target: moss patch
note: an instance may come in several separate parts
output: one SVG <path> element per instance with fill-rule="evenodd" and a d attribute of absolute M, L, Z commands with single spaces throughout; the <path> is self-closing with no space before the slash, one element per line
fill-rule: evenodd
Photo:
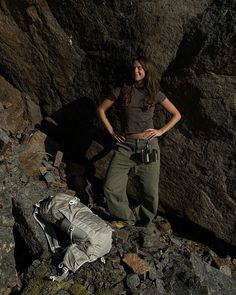
<path fill-rule="evenodd" d="M 68 290 L 71 294 L 72 295 L 88 295 L 88 293 L 85 287 L 78 282 L 74 283 L 71 287 L 70 285 L 70 289 L 69 287 Z"/>
<path fill-rule="evenodd" d="M 44 293 L 45 294 L 53 294 L 57 292 L 62 289 L 67 290 L 69 289 L 72 283 L 72 281 L 64 282 L 59 282 L 47 281 L 42 278 L 34 278 L 30 280 L 28 286 L 23 290 L 22 295 L 40 295 Z"/>
<path fill-rule="evenodd" d="M 28 286 L 23 290 L 22 295 L 34 295 L 51 294 L 51 295 L 55 294 L 60 290 L 64 290 L 68 291 L 71 295 L 89 295 L 89 294 L 86 289 L 79 281 L 75 282 L 71 281 L 73 280 L 58 282 L 48 281 L 42 278 L 34 278 L 29 281 L 29 282 Z M 94 295 L 115 295 L 113 290 L 109 290 L 101 289 L 96 291 Z"/>
<path fill-rule="evenodd" d="M 36 295 L 40 295 L 40 292 L 44 284 L 43 280 L 39 278 L 33 278 L 35 279 L 31 279 L 28 286 L 23 290 L 22 295 L 32 295 L 32 294 Z"/>

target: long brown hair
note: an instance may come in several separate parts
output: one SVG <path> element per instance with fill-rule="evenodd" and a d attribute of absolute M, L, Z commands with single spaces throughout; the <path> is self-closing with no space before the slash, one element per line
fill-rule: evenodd
<path fill-rule="evenodd" d="M 143 68 L 145 72 L 144 83 L 143 87 L 145 87 L 147 91 L 147 95 L 144 100 L 144 106 L 143 104 L 144 109 L 147 109 L 153 106 L 155 102 L 155 97 L 158 92 L 159 92 L 160 86 L 159 81 L 159 77 L 156 65 L 155 64 L 150 58 L 142 56 L 140 56 L 132 59 L 132 66 L 135 61 L 137 61 L 140 63 Z M 133 84 L 123 87 L 121 93 L 123 104 L 125 105 L 130 104 L 132 91 L 135 86 L 134 82 Z"/>

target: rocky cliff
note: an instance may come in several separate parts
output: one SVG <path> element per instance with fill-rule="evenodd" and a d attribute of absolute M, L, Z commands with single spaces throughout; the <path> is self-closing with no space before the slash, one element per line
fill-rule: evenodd
<path fill-rule="evenodd" d="M 97 124 L 94 109 L 109 91 L 110 87 L 121 84 L 128 75 L 130 57 L 140 54 L 150 55 L 157 63 L 161 77 L 161 85 L 163 90 L 179 109 L 182 115 L 182 121 L 160 141 L 162 165 L 160 187 L 160 211 L 170 216 L 176 216 L 199 226 L 199 232 L 204 229 L 229 245 L 236 245 L 235 223 L 236 203 L 236 162 L 235 125 L 236 109 L 235 48 L 236 4 L 234 0 L 168 1 L 145 1 L 141 0 L 127 1 L 91 1 L 1 0 L 0 7 L 0 118 L 1 175 L 12 180 L 2 182 L 1 201 L 1 217 L 2 246 L 1 264 L 10 259 L 14 275 L 8 288 L 15 286 L 18 280 L 13 256 L 9 257 L 14 251 L 14 242 L 13 229 L 22 234 L 27 228 L 29 237 L 34 236 L 30 220 L 22 220 L 22 209 L 28 206 L 19 201 L 21 189 L 14 185 L 18 183 L 10 178 L 19 177 L 21 183 L 28 185 L 42 174 L 39 169 L 49 150 L 56 149 L 58 143 L 70 162 L 85 162 L 85 156 L 92 141 L 97 141 L 106 147 L 109 140 Z M 47 132 L 58 142 L 56 144 L 42 138 L 37 140 L 44 142 L 48 149 L 42 153 L 42 148 L 30 148 L 28 144 L 35 131 L 35 125 L 47 116 L 52 118 L 45 124 Z M 32 258 L 43 252 L 42 245 L 38 241 L 38 236 L 29 240 Z M 100 182 L 103 179 L 109 156 L 94 163 Z M 157 126 L 162 125 L 169 116 L 160 108 L 156 116 L 155 122 Z M 12 145 L 18 146 L 16 153 L 17 164 L 12 160 L 7 160 Z M 33 200 L 40 199 L 46 192 L 33 188 L 35 194 Z M 18 164 L 27 176 L 17 174 Z M 7 276 L 3 275 L 2 284 L 8 282 Z"/>

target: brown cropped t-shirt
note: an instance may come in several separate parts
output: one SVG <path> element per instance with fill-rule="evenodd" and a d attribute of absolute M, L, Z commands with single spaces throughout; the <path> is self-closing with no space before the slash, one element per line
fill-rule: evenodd
<path fill-rule="evenodd" d="M 148 93 L 145 88 L 139 88 L 133 87 L 131 95 L 131 100 L 129 104 L 124 106 L 120 109 L 121 129 L 125 134 L 138 133 L 144 132 L 147 128 L 154 128 L 153 121 L 153 117 L 156 104 L 163 102 L 166 97 L 166 95 L 160 91 L 155 98 L 155 105 L 145 111 L 143 107 L 144 100 Z M 121 90 L 123 88 L 115 88 L 111 93 L 115 101 L 120 98 Z"/>

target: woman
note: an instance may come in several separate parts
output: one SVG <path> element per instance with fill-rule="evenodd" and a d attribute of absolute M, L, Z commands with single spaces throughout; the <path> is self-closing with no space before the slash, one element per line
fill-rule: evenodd
<path fill-rule="evenodd" d="M 111 95 L 101 103 L 97 110 L 98 116 L 108 132 L 117 141 L 114 155 L 110 164 L 107 174 L 104 187 L 104 191 L 107 201 L 108 208 L 111 214 L 117 221 L 112 222 L 115 227 L 123 227 L 123 225 L 133 225 L 138 221 L 139 224 L 150 229 L 154 228 L 152 221 L 157 212 L 158 206 L 158 190 L 160 163 L 160 153 L 157 139 L 169 130 L 180 120 L 181 116 L 179 112 L 166 96 L 159 89 L 158 73 L 154 62 L 145 57 L 138 57 L 132 60 L 132 72 L 133 84 L 114 89 Z M 126 187 L 128 179 L 128 175 L 131 168 L 134 168 L 135 173 L 138 177 L 140 186 L 138 190 L 140 206 L 137 220 L 132 210 L 130 209 L 126 192 Z M 155 129 L 153 123 L 154 108 L 159 102 L 172 116 L 169 122 L 160 129 Z M 114 130 L 106 115 L 106 111 L 113 105 L 116 99 L 120 109 L 121 133 Z"/>

